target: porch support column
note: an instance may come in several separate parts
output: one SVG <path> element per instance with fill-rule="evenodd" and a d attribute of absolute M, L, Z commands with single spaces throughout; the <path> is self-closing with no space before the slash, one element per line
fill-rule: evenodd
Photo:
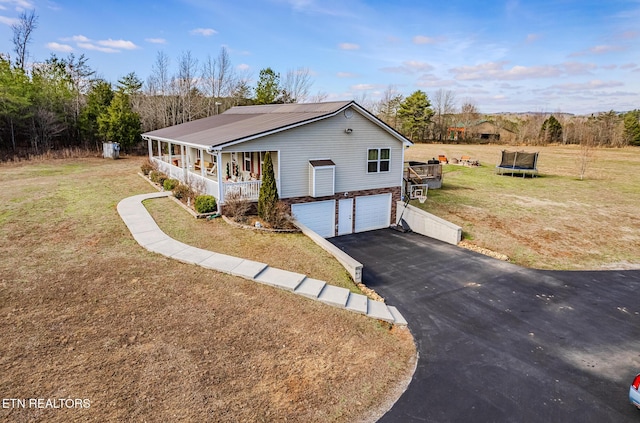
<path fill-rule="evenodd" d="M 221 204 L 224 200 L 224 190 L 222 174 L 223 174 L 222 163 L 222 154 L 219 149 L 216 154 L 217 159 L 217 169 L 218 189 L 217 210 L 218 214 L 222 214 L 222 208 Z"/>
<path fill-rule="evenodd" d="M 171 142 L 168 142 L 168 162 L 171 166 L 173 164 L 172 161 L 172 146 Z"/>
<path fill-rule="evenodd" d="M 205 162 L 206 164 L 205 157 L 205 151 L 204 149 L 200 149 L 201 171 L 201 175 L 204 179 L 206 176 L 206 169 Z"/>
<path fill-rule="evenodd" d="M 278 174 L 277 172 L 276 184 L 279 197 L 280 196 L 282 195 L 280 183 L 281 168 L 280 170 L 281 165 L 280 154 L 280 150 L 276 151 L 276 155 L 278 164 L 277 169 Z"/>
<path fill-rule="evenodd" d="M 183 171 L 183 181 L 187 182 L 188 178 L 188 167 L 189 163 L 188 162 L 188 158 L 186 154 L 186 146 L 182 145 L 181 146 L 182 165 Z"/>
<path fill-rule="evenodd" d="M 152 141 L 149 137 L 147 140 L 148 147 L 148 151 L 149 159 L 151 160 L 153 157 L 153 150 Z"/>
<path fill-rule="evenodd" d="M 157 140 L 158 152 L 158 156 L 159 160 L 162 160 L 161 145 L 161 141 L 159 140 Z"/>

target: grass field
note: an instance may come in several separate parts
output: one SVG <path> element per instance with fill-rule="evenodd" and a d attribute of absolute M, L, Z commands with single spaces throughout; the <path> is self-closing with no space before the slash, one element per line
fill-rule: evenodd
<path fill-rule="evenodd" d="M 153 190 L 137 173 L 142 159 L 107 160 L 87 158 L 0 165 L 0 252 L 0 332 L 0 391 L 5 399 L 88 399 L 90 409 L 41 409 L 1 408 L 0 420 L 16 422 L 121 421 L 310 422 L 370 421 L 396 397 L 411 375 L 415 361 L 415 347 L 408 331 L 382 324 L 375 320 L 246 280 L 189 265 L 148 252 L 136 243 L 115 210 L 117 203 L 125 197 Z M 217 250 L 255 255 L 263 262 L 341 284 L 346 283 L 343 268 L 302 235 L 273 236 L 226 227 L 222 221 L 196 221 L 172 201 L 160 200 L 147 204 L 165 230 L 180 239 Z"/>
<path fill-rule="evenodd" d="M 547 269 L 581 269 L 640 268 L 640 148 L 592 149 L 584 181 L 579 178 L 580 148 L 575 146 L 515 147 L 483 145 L 416 144 L 406 151 L 406 160 L 426 160 L 444 153 L 450 158 L 468 155 L 480 161 L 481 167 L 444 166 L 443 189 L 429 191 L 425 205 L 413 204 L 463 227 L 463 235 L 473 244 L 508 255 L 513 262 L 531 267 Z M 500 176 L 495 173 L 495 166 L 500 160 L 501 149 L 539 151 L 539 178 Z"/>

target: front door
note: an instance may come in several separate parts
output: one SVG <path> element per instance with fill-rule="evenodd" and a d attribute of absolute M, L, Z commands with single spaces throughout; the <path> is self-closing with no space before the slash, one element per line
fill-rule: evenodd
<path fill-rule="evenodd" d="M 338 235 L 351 234 L 353 231 L 353 199 L 349 198 L 350 199 L 343 199 L 339 200 L 338 227 Z"/>

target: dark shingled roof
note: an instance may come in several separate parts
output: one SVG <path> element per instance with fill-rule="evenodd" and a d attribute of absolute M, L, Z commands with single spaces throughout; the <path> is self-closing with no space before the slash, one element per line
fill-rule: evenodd
<path fill-rule="evenodd" d="M 237 106 L 230 109 L 221 114 L 141 134 L 146 138 L 173 141 L 199 146 L 214 147 L 258 137 L 265 134 L 275 132 L 333 115 L 355 103 L 350 101 L 320 103 L 243 106 Z"/>
<path fill-rule="evenodd" d="M 335 166 L 335 164 L 332 160 L 328 159 L 323 159 L 325 160 L 310 160 L 309 163 L 314 167 L 333 166 Z"/>

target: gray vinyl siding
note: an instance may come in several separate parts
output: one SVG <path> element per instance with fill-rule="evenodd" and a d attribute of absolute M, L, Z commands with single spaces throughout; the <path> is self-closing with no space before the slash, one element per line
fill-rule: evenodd
<path fill-rule="evenodd" d="M 312 189 L 308 194 L 315 197 L 330 196 L 334 195 L 334 167 L 320 167 L 315 169 L 315 179 L 312 183 Z M 313 178 L 313 172 L 312 175 Z"/>
<path fill-rule="evenodd" d="M 312 182 L 309 170 L 309 160 L 320 157 L 332 160 L 335 164 L 335 192 L 342 192 L 400 186 L 403 166 L 403 143 L 380 127 L 355 111 L 349 120 L 341 113 L 333 117 L 258 139 L 241 143 L 224 149 L 223 151 L 278 151 L 277 160 L 273 167 L 280 170 L 280 197 L 285 198 L 306 196 L 310 195 L 309 188 Z M 367 173 L 367 154 L 369 148 L 390 148 L 390 172 Z M 344 133 L 347 128 L 354 130 L 350 134 Z"/>

